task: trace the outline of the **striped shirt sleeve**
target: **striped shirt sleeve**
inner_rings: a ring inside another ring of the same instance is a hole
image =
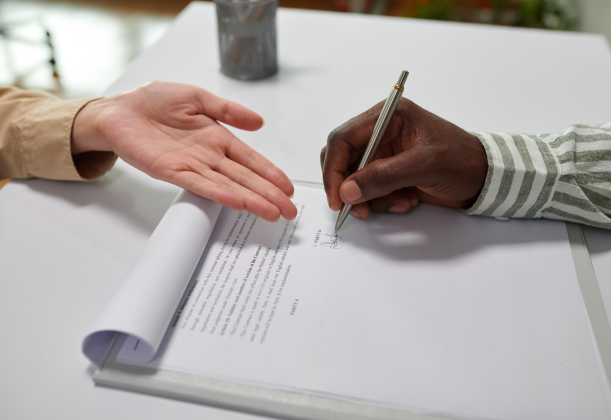
[[[611,229],[611,122],[598,126],[572,125],[560,134],[547,134],[537,135],[494,133],[475,133],[486,150],[489,166],[485,184],[475,204],[464,212],[468,214],[505,218],[547,218],[581,223],[603,228]]]

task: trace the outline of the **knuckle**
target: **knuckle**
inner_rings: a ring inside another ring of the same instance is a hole
[[[283,177],[284,173],[278,168],[274,165],[272,164],[266,168],[262,174],[262,178],[269,181],[269,180],[278,179],[278,177]]]
[[[325,187],[326,189],[326,187],[331,185],[333,180],[332,174],[328,171],[324,171],[323,174],[323,183]]]
[[[371,179],[371,186],[377,191],[382,191],[388,189],[391,180],[389,164],[380,162],[381,163],[372,167],[373,171],[373,175]]]
[[[278,192],[272,194],[272,198],[269,201],[279,208],[286,208],[286,205],[289,204],[289,200],[290,201],[286,195],[278,191]]]
[[[403,97],[400,100],[399,108],[403,109],[404,110],[408,110],[412,108],[415,104],[415,103],[407,98]]]
[[[339,141],[341,136],[344,125],[342,125],[338,127],[331,131],[327,137],[327,145],[329,146],[338,141]],[[322,149],[325,151],[326,147]]]
[[[253,180],[253,175],[250,171],[246,170],[241,170],[238,183],[245,186],[250,185]]]
[[[222,118],[227,118],[230,114],[232,104],[228,101],[226,101],[222,104],[221,109],[221,115],[224,117]]]
[[[351,137],[353,133],[354,128],[358,126],[363,118],[369,111],[368,111],[355,117],[349,120],[332,130],[329,134],[327,138],[327,145],[330,146],[336,144],[345,140]]]
[[[410,99],[402,98],[397,108],[396,113],[400,116],[400,120],[405,122],[414,120],[415,116],[416,106]]]

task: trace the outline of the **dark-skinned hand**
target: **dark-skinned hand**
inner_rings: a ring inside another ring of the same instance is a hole
[[[455,208],[467,208],[475,202],[485,182],[488,166],[486,153],[481,143],[476,137],[453,124],[427,111],[409,100],[402,98],[386,132],[374,161],[361,170],[354,172],[363,151],[367,145],[375,124],[383,106],[383,101],[330,132],[327,143],[321,152],[321,163],[325,190],[330,208],[336,211],[340,209],[343,203],[352,204],[351,216],[361,220],[369,219],[371,211],[382,212],[405,213],[420,202]]]

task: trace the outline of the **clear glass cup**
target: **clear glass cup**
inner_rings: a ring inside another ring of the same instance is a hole
[[[277,55],[276,26],[276,13],[278,0],[214,0],[217,14],[219,47],[221,66],[221,72],[231,77],[244,80],[252,80],[268,77],[278,72]]]

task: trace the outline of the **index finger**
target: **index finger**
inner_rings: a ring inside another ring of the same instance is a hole
[[[339,194],[339,189],[343,182],[350,174],[349,168],[359,159],[363,149],[367,146],[376,122],[383,106],[383,101],[363,113],[353,118],[332,131],[328,137],[326,151],[323,149],[324,154],[321,158],[324,186],[330,208],[335,211],[339,210],[343,203]]]

